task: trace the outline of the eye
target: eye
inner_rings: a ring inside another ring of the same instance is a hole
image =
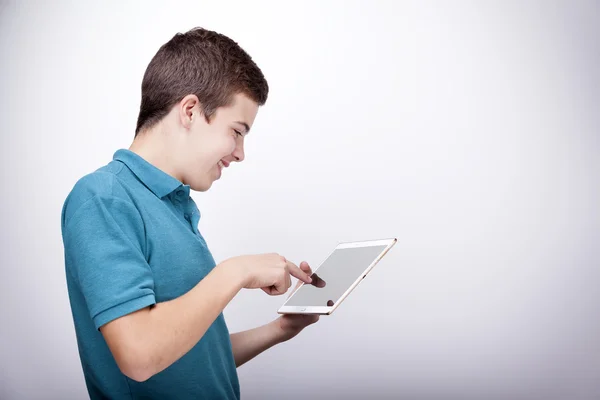
[[[242,136],[242,133],[239,131],[235,129],[234,128],[234,132],[239,136]]]

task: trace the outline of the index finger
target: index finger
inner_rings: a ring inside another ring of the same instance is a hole
[[[312,280],[309,275],[308,275],[301,269],[289,260],[286,260],[289,271],[291,275],[305,282],[306,283],[310,283],[313,281]]]

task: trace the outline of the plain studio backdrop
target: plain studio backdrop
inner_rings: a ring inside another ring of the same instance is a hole
[[[332,316],[324,317],[291,341],[272,348],[239,369],[243,399],[395,398],[416,400],[449,399],[600,399],[600,52],[600,10],[597,2],[390,2],[323,1],[301,2],[40,2],[2,1],[0,6],[0,75],[2,191],[2,250],[0,254],[0,399],[72,399],[86,397],[65,284],[60,218],[63,201],[77,179],[110,161],[115,150],[128,147],[133,137],[144,70],[159,46],[178,33],[199,25],[226,34],[248,51],[264,72],[272,89],[266,106],[261,109],[246,144],[247,160],[227,170],[209,192],[192,194],[202,214],[199,226],[218,262],[235,255],[277,252],[298,263],[305,259],[315,268],[338,242],[394,237],[400,241]],[[242,290],[224,311],[231,332],[247,329],[272,321],[286,296],[270,297],[258,290]]]

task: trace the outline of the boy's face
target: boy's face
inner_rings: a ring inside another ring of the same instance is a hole
[[[244,158],[244,142],[247,132],[252,126],[258,111],[258,105],[243,94],[236,94],[231,106],[218,108],[208,123],[200,110],[199,106],[194,107],[193,118],[188,131],[181,144],[182,159],[178,161],[181,171],[182,181],[196,191],[205,191],[209,189],[214,181],[220,178],[223,171],[231,162],[241,162]]]

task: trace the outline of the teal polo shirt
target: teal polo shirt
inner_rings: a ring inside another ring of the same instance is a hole
[[[240,388],[228,330],[222,312],[196,345],[174,364],[144,382],[135,382],[121,373],[99,329],[103,325],[115,319],[150,305],[179,297],[189,291],[215,267],[215,261],[197,226],[201,215],[190,194],[190,187],[158,169],[133,152],[121,148],[114,155],[112,161],[77,181],[64,202],[61,222],[67,285],[79,353],[88,392],[92,399],[240,399]]]

